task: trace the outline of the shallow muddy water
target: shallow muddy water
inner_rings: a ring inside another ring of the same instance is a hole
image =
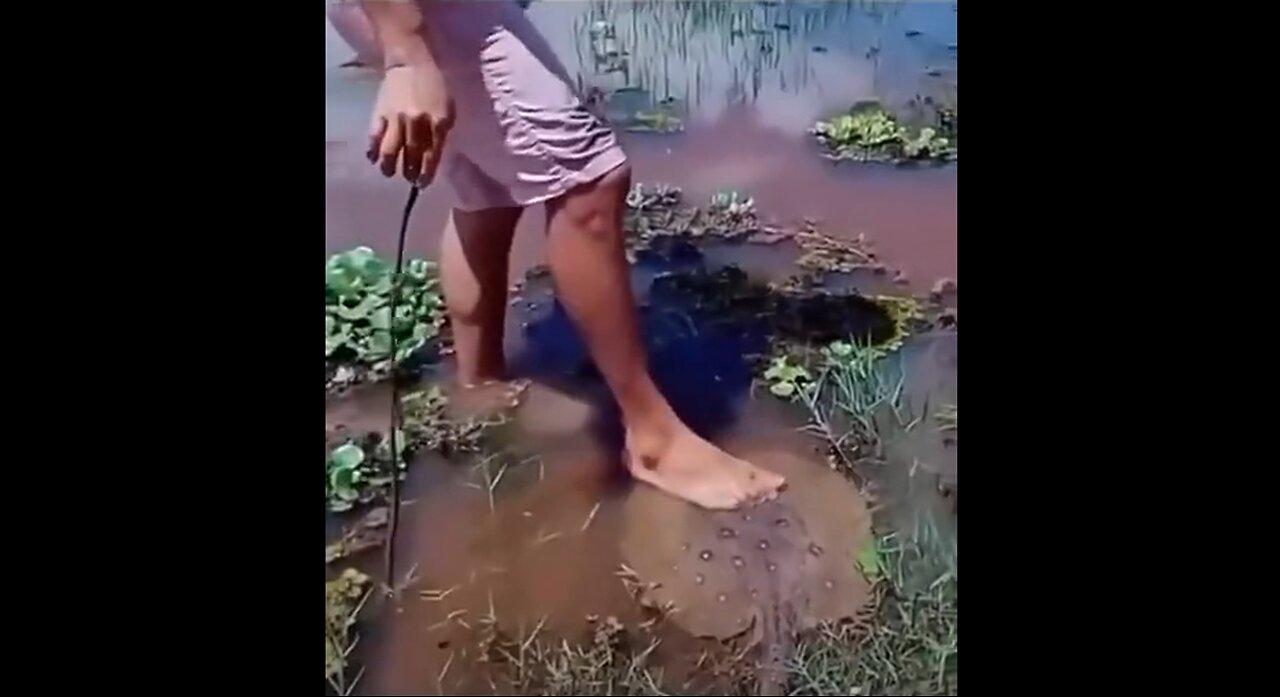
[[[698,204],[718,190],[736,189],[754,197],[763,217],[789,223],[818,218],[829,235],[870,239],[886,264],[905,271],[909,286],[893,283],[891,276],[857,275],[831,283],[870,293],[926,291],[938,276],[956,277],[956,167],[836,166],[820,157],[805,131],[815,121],[868,97],[899,104],[919,94],[955,93],[956,15],[950,3],[703,3],[535,1],[527,10],[583,85],[608,90],[630,87],[650,106],[670,96],[681,105],[685,131],[671,135],[623,133],[636,181],[674,183]],[[482,465],[473,458],[420,455],[409,472],[397,541],[399,599],[373,606],[361,628],[362,694],[474,694],[495,692],[477,666],[477,637],[492,614],[511,635],[582,636],[589,616],[639,624],[647,619],[619,569],[649,565],[682,544],[719,544],[702,523],[664,529],[640,552],[634,546],[644,499],[620,466],[617,414],[546,280],[525,285],[508,312],[507,354],[514,372],[533,381],[499,438],[516,456]],[[775,548],[808,551],[811,544],[838,559],[867,534],[855,508],[904,526],[924,513],[939,516],[946,534],[954,535],[957,478],[955,434],[940,427],[935,412],[956,402],[956,333],[932,333],[910,339],[895,358],[905,377],[903,419],[885,426],[884,461],[855,483],[831,473],[824,442],[799,431],[808,422],[803,408],[774,398],[757,382],[750,356],[767,352],[770,327],[722,317],[685,302],[665,281],[673,270],[740,268],[754,280],[779,281],[794,273],[800,250],[790,239],[776,244],[709,244],[691,253],[637,261],[632,273],[652,369],[659,386],[694,429],[741,457],[786,468],[795,490],[787,504],[803,532],[768,538]],[[362,158],[365,120],[377,79],[368,73],[338,66],[351,56],[330,27],[326,32],[326,253],[361,245],[392,255],[406,186],[377,177]],[[685,695],[685,681],[706,674],[693,668],[707,646],[693,634],[733,635],[708,619],[705,606],[732,592],[748,596],[768,574],[739,582],[728,565],[703,584],[687,569],[682,593],[657,599],[687,604],[693,620],[666,622],[654,659],[667,670],[665,689]],[[792,563],[774,593],[809,602],[799,624],[849,613],[866,591],[849,564],[839,576],[823,561],[809,577]],[[389,397],[382,385],[327,403],[326,428],[385,430]],[[450,194],[438,185],[427,190],[415,210],[408,254],[434,259]],[[543,261],[541,210],[527,211],[515,244],[513,276]],[[587,28],[608,21],[627,64],[599,66]],[[845,307],[842,332],[873,331],[882,318]],[[745,597],[735,597],[731,621],[746,628],[761,619]],[[830,487],[856,503],[826,511],[811,491]],[[375,577],[381,575],[380,554],[369,550],[352,560]],[[719,545],[708,551],[728,564],[741,553]],[[841,603],[822,601],[821,592],[839,590]],[[772,558],[749,558],[767,571]],[[448,365],[431,380],[447,380]],[[697,511],[690,520],[713,520]]]
[[[903,270],[916,290],[926,290],[937,277],[957,277],[957,166],[912,168],[836,165],[820,157],[806,132],[815,122],[868,98],[899,106],[918,95],[954,100],[956,89],[956,14],[950,2],[859,3],[645,2],[533,1],[527,11],[580,85],[610,92],[625,87],[634,97],[622,112],[674,100],[683,116],[685,132],[669,135],[621,133],[637,181],[666,182],[683,188],[698,202],[719,190],[736,189],[755,197],[760,208],[784,223],[819,218],[832,235],[867,235],[888,263]],[[365,243],[383,254],[392,253],[406,186],[383,179],[362,159],[368,112],[378,79],[366,71],[339,67],[352,56],[336,33],[326,24],[326,253]],[[410,241],[410,253],[434,259],[450,196],[443,186],[433,186],[418,205]],[[514,250],[513,275],[543,260],[542,211],[527,211]],[[608,22],[615,34],[611,48],[625,55],[625,61],[596,61],[590,29],[598,21]]]
[[[512,309],[510,350],[519,374],[535,379],[498,438],[513,455],[497,461],[422,455],[411,468],[397,540],[400,598],[371,612],[362,630],[363,694],[492,694],[478,657],[477,638],[491,615],[513,636],[582,637],[589,617],[615,618],[633,626],[646,618],[619,572],[634,568],[638,581],[661,585],[642,597],[677,609],[659,633],[653,660],[666,670],[665,689],[682,695],[686,681],[702,681],[698,694],[716,683],[689,658],[709,649],[705,636],[790,646],[783,632],[853,615],[870,595],[853,559],[870,534],[869,510],[855,483],[831,471],[823,442],[800,431],[807,421],[805,411],[754,388],[749,365],[753,327],[682,306],[682,297],[657,292],[670,269],[636,270],[655,377],[676,408],[698,430],[737,455],[784,473],[790,484],[778,503],[746,513],[705,513],[632,482],[622,469],[616,416],[576,337],[541,285],[532,281],[521,295],[542,303]],[[955,450],[931,424],[905,430],[888,428],[887,462],[870,469],[865,484],[897,522],[948,511],[940,481],[956,487]],[[906,417],[923,404],[956,401],[955,334],[937,333],[911,340],[898,355],[905,375]],[[345,426],[353,431],[385,428],[388,394],[385,384],[355,390],[326,407],[327,429]],[[774,607],[789,608],[780,629],[765,622]],[[369,551],[361,561],[378,576],[380,555]],[[663,320],[679,308],[688,310],[680,321]]]

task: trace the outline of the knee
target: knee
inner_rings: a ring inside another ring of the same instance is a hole
[[[619,242],[624,234],[622,226],[623,211],[630,181],[630,166],[623,165],[605,175],[595,182],[585,185],[569,195],[564,207],[569,222],[577,233],[592,240],[611,244]]]

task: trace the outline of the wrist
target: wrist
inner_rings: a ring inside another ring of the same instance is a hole
[[[373,27],[384,58],[384,68],[403,66],[434,66],[435,62],[424,18],[418,5],[414,2],[382,0],[362,0],[361,4]]]
[[[388,37],[382,42],[384,69],[409,66],[421,66],[434,67],[436,63],[427,41],[420,35],[414,34],[409,36],[397,37]]]

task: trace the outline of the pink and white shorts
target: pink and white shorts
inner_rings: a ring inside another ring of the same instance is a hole
[[[554,52],[513,0],[429,0],[420,3],[456,108],[457,120],[447,143],[440,172],[456,194],[458,208],[469,211],[501,207],[526,206],[556,198],[576,186],[596,180],[627,161],[615,135],[601,117],[589,110]],[[377,54],[376,43],[357,4],[342,3],[332,8],[329,16],[338,30],[360,55]]]

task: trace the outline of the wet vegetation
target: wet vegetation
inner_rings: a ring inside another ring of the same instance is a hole
[[[327,686],[331,693],[342,695],[351,694],[358,684],[363,671],[352,671],[352,654],[359,642],[354,630],[358,615],[369,597],[370,577],[356,570],[348,568],[334,579],[326,583],[326,663],[325,669]]]
[[[435,264],[418,259],[408,261],[401,279],[395,280],[391,263],[380,258],[370,248],[360,247],[331,257],[326,264],[326,389],[341,389],[371,379],[385,377],[394,366],[404,365],[409,358],[439,337],[446,319]],[[391,315],[393,286],[398,294],[394,321]],[[391,356],[392,331],[396,337],[397,355]]]
[[[909,126],[879,103],[868,102],[855,105],[849,112],[817,123],[812,131],[828,157],[838,160],[897,163],[932,161],[945,162],[957,159],[957,153],[954,112],[944,109],[937,114],[937,122],[931,125]]]
[[[790,665],[792,695],[958,695],[958,577],[955,541],[939,534],[926,518],[908,535],[888,533],[879,544],[877,611],[860,621],[825,626],[800,643]]]
[[[953,284],[925,296],[865,296],[853,289],[839,291],[826,287],[826,281],[861,270],[884,271],[863,243],[826,236],[812,222],[793,230],[763,222],[751,199],[733,192],[718,194],[704,206],[687,206],[678,188],[637,186],[627,199],[628,248],[640,262],[669,264],[653,281],[645,300],[646,311],[660,310],[694,333],[730,331],[756,338],[749,364],[773,397],[797,404],[808,413],[808,431],[826,443],[831,466],[864,483],[883,465],[882,430],[916,428],[922,420],[904,401],[904,376],[897,356],[912,334],[942,326],[939,299],[954,293]],[[879,542],[858,555],[857,566],[875,585],[875,604],[866,616],[803,636],[789,664],[789,694],[955,694],[957,676],[955,543],[922,524],[909,536],[885,526]],[[754,694],[757,687],[750,651],[730,645],[708,647],[693,674],[675,687],[659,652],[661,615],[629,627],[612,618],[593,618],[580,637],[542,631],[506,633],[495,616],[480,623],[475,641],[482,671],[498,693],[538,695]],[[329,511],[359,513],[325,549],[328,564],[383,545],[388,535],[385,496],[394,469],[403,477],[414,452],[424,450],[473,460],[476,484],[493,494],[514,459],[489,437],[503,418],[467,419],[451,412],[446,394],[436,385],[411,389],[402,400],[404,450],[393,460],[381,433],[327,435],[326,494]],[[327,265],[327,317],[348,327],[343,335],[367,337],[388,327],[377,315],[393,287],[387,264],[365,249],[334,256]],[[369,577],[349,568],[327,584],[326,679],[332,693],[351,689],[357,615],[369,593]],[[398,336],[408,337],[417,352],[400,352],[399,363],[430,369],[446,347],[433,265],[413,262]],[[794,242],[801,252],[793,275],[781,281],[764,282],[731,265],[711,270],[701,263],[669,265],[672,260],[700,259],[698,248],[708,244],[775,244],[783,239]],[[378,353],[367,340],[326,356],[365,366],[363,381],[389,378],[390,352]],[[929,418],[954,441],[956,407],[941,407]],[[519,287],[545,283],[546,268],[537,268]]]

